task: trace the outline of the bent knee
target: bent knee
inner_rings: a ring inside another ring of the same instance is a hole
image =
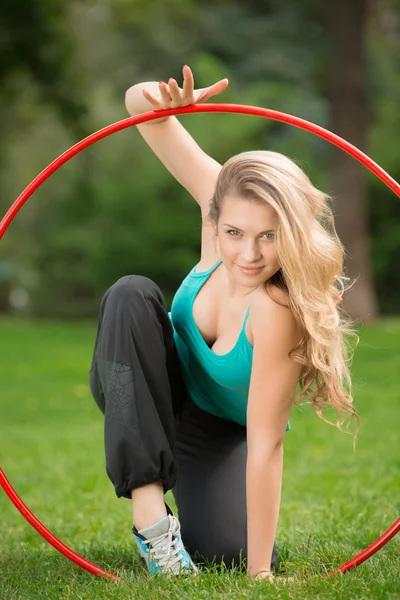
[[[104,299],[112,299],[113,302],[127,299],[128,300],[137,297],[145,297],[148,295],[153,295],[156,293],[161,293],[160,289],[154,281],[144,276],[138,275],[126,275],[117,280],[107,291],[104,296]]]
[[[238,568],[246,570],[247,566],[247,542],[244,541],[235,543],[213,543],[201,541],[199,544],[194,541],[189,539],[185,543],[190,555],[195,563],[209,565],[225,565],[226,568]],[[271,571],[275,571],[278,560],[278,549],[275,541],[271,558],[271,563],[270,567]]]
[[[191,526],[188,531],[183,529],[182,537],[186,547],[195,562],[201,562],[208,565],[213,564],[220,565],[224,563],[226,567],[237,567],[247,560],[247,541],[245,536],[238,535],[238,532],[224,531],[209,527],[201,530]]]
[[[246,551],[245,547],[230,546],[229,544],[222,547],[219,545],[213,547],[208,545],[198,545],[190,546],[188,544],[187,548],[194,562],[198,564],[203,564],[208,567],[213,565],[220,566],[224,565],[227,569],[232,568],[245,567],[247,560]]]
[[[126,275],[117,280],[110,288],[116,294],[123,294],[127,292],[132,293],[139,291],[144,291],[158,289],[157,285],[154,281],[147,277],[140,275]]]

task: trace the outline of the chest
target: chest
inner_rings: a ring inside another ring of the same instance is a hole
[[[206,343],[214,353],[220,355],[228,353],[235,346],[240,334],[250,302],[250,298],[246,297],[243,301],[239,302],[223,296],[221,288],[221,281],[215,272],[199,290],[193,302],[192,312],[195,323],[201,335]],[[251,328],[250,315],[246,323],[245,333],[250,344],[253,344],[253,338]]]

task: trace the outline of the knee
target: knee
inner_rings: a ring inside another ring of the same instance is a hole
[[[137,298],[144,298],[156,295],[161,293],[156,283],[149,278],[139,275],[126,275],[117,280],[106,292],[103,298],[103,304],[107,299],[107,301],[120,304],[121,302],[130,301]]]
[[[193,523],[190,527],[182,527],[182,537],[187,549],[195,562],[209,566],[215,565],[220,567],[223,563],[226,568],[230,568],[243,567],[247,560],[247,541],[245,536],[239,535],[237,531],[227,530],[217,526],[213,527],[197,527]]]
[[[247,571],[247,540],[235,540],[213,543],[193,539],[188,536],[190,539],[184,538],[186,546],[194,562],[208,566],[214,565],[221,566],[223,563],[226,568],[238,568],[243,571]],[[274,543],[271,559],[271,571],[274,572],[276,568],[278,560],[278,549],[275,541]]]
[[[120,296],[130,295],[138,293],[142,294],[144,293],[153,292],[159,289],[156,283],[149,278],[139,275],[126,275],[117,280],[111,287],[110,290],[114,296]]]
[[[224,545],[224,547],[204,547],[197,545],[190,546],[188,542],[187,548],[193,560],[196,564],[205,566],[207,568],[214,567],[221,568],[246,570],[247,558],[245,548],[237,548],[236,546]]]
[[[188,551],[196,563],[208,565],[224,565],[228,568],[238,568],[246,570],[247,566],[247,525],[241,522],[240,518],[229,523],[226,519],[215,520],[210,518],[210,512],[205,519],[198,514],[189,520],[182,514],[181,522],[182,530],[182,538]],[[278,550],[276,542],[274,542],[271,560],[271,571],[275,570],[278,560]]]

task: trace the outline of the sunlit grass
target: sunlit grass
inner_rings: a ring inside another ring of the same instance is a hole
[[[400,463],[399,458],[400,394],[400,320],[393,319],[363,330],[352,368],[355,400],[362,424],[355,452],[352,447],[352,438],[319,420],[309,407],[292,410],[290,433],[286,436],[283,492],[277,539],[280,552],[279,572],[296,578],[291,584],[256,582],[236,571],[209,570],[190,580],[161,580],[149,577],[139,561],[131,534],[131,508],[128,500],[116,498],[104,470],[103,418],[91,397],[87,378],[95,332],[95,323],[34,322],[2,319],[0,323],[1,465],[13,486],[36,515],[63,541],[88,559],[121,576],[123,585],[101,580],[81,570],[51,548],[22,518],[4,494],[0,494],[0,600],[34,599],[141,598],[257,599],[262,598],[391,598],[400,598],[399,572],[400,550],[398,537],[361,566],[347,574],[324,579],[319,576],[346,561],[371,543],[399,516]],[[167,500],[176,509],[170,492]]]

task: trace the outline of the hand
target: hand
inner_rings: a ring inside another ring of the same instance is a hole
[[[224,79],[206,88],[194,90],[194,78],[191,70],[186,64],[183,68],[183,88],[179,87],[175,79],[170,78],[167,85],[165,82],[160,82],[159,86],[160,94],[156,96],[146,89],[141,90],[144,96],[152,106],[154,110],[163,110],[171,108],[182,107],[197,103],[204,102],[210,98],[224,91],[229,83],[228,79]]]
[[[255,575],[254,579],[256,580],[265,579],[265,578],[269,579],[270,583],[279,582],[287,583],[295,581],[293,577],[287,578],[279,577],[275,577],[271,571],[260,571]]]
[[[274,576],[272,572],[270,571],[259,571],[254,577],[255,580],[263,579],[268,578],[271,583],[273,583],[274,579]]]

